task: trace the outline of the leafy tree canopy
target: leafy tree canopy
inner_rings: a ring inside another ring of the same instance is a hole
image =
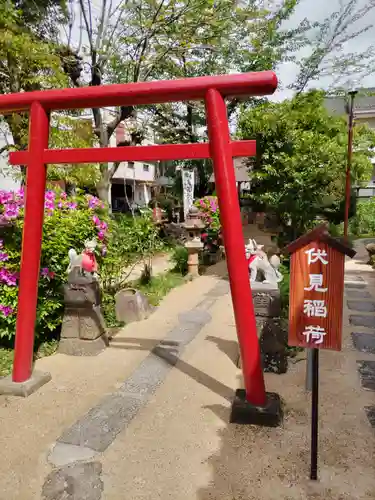
[[[317,216],[339,207],[344,197],[345,176],[347,156],[347,123],[345,117],[331,117],[324,106],[324,93],[316,91],[312,91],[281,103],[265,103],[255,108],[246,110],[241,113],[238,128],[238,136],[243,139],[255,139],[257,143],[257,155],[250,165],[250,173],[252,198],[260,207],[276,211],[284,222],[290,221],[297,232],[303,232],[311,221]],[[352,182],[368,181],[373,168],[370,160],[373,155],[370,149],[375,146],[375,133],[366,126],[359,125],[355,127],[354,140],[354,150],[352,166]]]

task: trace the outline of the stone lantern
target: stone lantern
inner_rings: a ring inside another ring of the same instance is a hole
[[[183,225],[187,232],[189,239],[184,245],[188,252],[188,274],[193,277],[199,276],[199,254],[202,250],[204,245],[201,240],[201,231],[205,226],[202,221],[200,213],[197,207],[193,206],[189,210],[184,224]]]

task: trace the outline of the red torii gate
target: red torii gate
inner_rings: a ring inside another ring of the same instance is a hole
[[[29,111],[29,150],[10,153],[10,164],[27,166],[25,215],[22,248],[14,362],[12,380],[16,383],[25,383],[32,377],[32,363],[44,211],[44,196],[46,185],[46,164],[67,164],[118,161],[145,161],[212,158],[220,211],[233,305],[242,361],[243,374],[247,401],[256,406],[263,406],[267,403],[248,270],[245,255],[241,218],[233,164],[233,156],[253,156],[256,150],[255,141],[231,141],[224,97],[272,95],[277,86],[277,77],[272,71],[143,83],[121,84],[93,87],[30,92],[4,95],[0,96],[0,114]],[[141,105],[186,100],[205,100],[209,143],[144,146],[48,150],[49,130],[49,113],[54,110],[111,106]]]

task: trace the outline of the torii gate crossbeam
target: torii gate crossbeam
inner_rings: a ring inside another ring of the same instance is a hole
[[[83,163],[94,162],[212,158],[214,169],[234,312],[241,355],[246,398],[252,405],[261,406],[267,404],[256,325],[243,239],[241,218],[233,164],[233,156],[250,156],[255,154],[255,141],[231,141],[224,97],[264,95],[273,93],[277,86],[277,77],[272,71],[261,72],[143,83],[113,85],[94,87],[30,92],[0,96],[0,114],[29,110],[29,151],[10,153],[10,163],[27,165],[25,215],[21,261],[15,351],[12,379],[17,383],[27,382],[32,377],[32,362],[44,211],[44,196],[46,185],[46,164],[51,163]],[[50,110],[148,104],[184,100],[205,100],[209,143],[128,147],[48,150]]]

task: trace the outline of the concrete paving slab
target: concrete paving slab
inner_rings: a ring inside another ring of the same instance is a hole
[[[66,466],[53,471],[49,475],[42,491],[42,500],[100,500],[103,489],[103,483],[100,477],[102,469],[100,462],[92,462],[90,463],[78,463]]]
[[[365,315],[350,315],[349,320],[351,325],[356,326],[358,326],[370,328],[375,328],[375,316]]]
[[[346,272],[344,277],[344,281],[347,282],[363,282],[365,281],[363,277],[361,275],[354,273],[348,273]]]
[[[347,288],[352,289],[350,288],[357,289],[365,289],[367,284],[359,282],[355,282],[345,281],[345,288]]]
[[[375,312],[375,302],[369,301],[351,300],[347,300],[347,305],[349,309],[357,311],[366,312]]]
[[[80,446],[71,445],[62,443],[56,443],[48,457],[48,461],[55,467],[59,467],[67,465],[75,462],[82,461],[89,461],[93,459],[96,453],[91,449]]]
[[[375,427],[375,406],[370,406],[365,408],[366,413],[370,424],[374,429]]]
[[[348,289],[346,290],[345,291],[345,295],[350,298],[353,299],[368,299],[372,298],[371,294],[367,291],[363,290]]]
[[[357,362],[359,366],[358,370],[360,374],[361,382],[363,388],[368,390],[375,391],[375,361],[367,360],[362,360]]]
[[[359,351],[364,352],[371,353],[375,354],[375,334],[353,332],[351,335],[352,337],[354,347]]]

